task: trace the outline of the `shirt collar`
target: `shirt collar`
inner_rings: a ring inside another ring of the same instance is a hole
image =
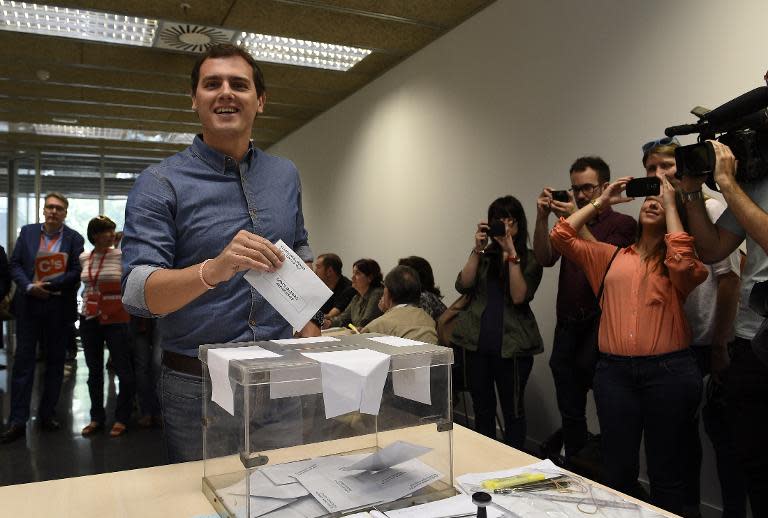
[[[41,224],[41,233],[45,236],[49,238],[52,238],[56,236],[60,236],[63,232],[64,226],[63,223],[58,230],[52,233],[46,233],[44,224]]]
[[[236,159],[214,149],[204,142],[202,134],[197,134],[194,139],[191,147],[194,153],[210,166],[217,171],[224,172],[239,172],[239,163]],[[255,149],[252,141],[249,140],[248,149],[240,162],[245,162],[249,164],[252,158],[255,153]]]

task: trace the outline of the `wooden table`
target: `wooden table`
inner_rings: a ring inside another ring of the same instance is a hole
[[[2,516],[12,517],[101,518],[110,517],[165,518],[174,517],[185,518],[214,514],[214,510],[202,492],[203,462],[194,462],[34,483],[0,487],[0,507]],[[536,458],[480,435],[463,427],[454,425],[454,476],[472,472],[485,472],[511,468],[538,462]]]

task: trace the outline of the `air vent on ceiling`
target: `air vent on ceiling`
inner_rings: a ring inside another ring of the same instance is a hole
[[[162,21],[158,30],[153,47],[196,53],[204,52],[208,47],[220,43],[231,42],[235,36],[235,31],[228,30],[220,28],[174,22],[168,22]]]

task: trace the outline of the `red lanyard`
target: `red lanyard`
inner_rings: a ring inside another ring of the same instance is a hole
[[[55,238],[53,238],[49,241],[47,245],[45,243],[45,239],[43,233],[41,233],[40,239],[40,243],[39,248],[41,248],[45,247],[47,252],[50,252],[56,243],[57,243],[61,236],[61,234],[57,234]]]
[[[93,256],[94,252],[92,251],[89,257],[88,270],[88,274],[89,282],[91,286],[94,290],[98,291],[97,286],[98,278],[102,269],[102,266],[109,249],[107,249],[102,256],[99,263],[95,278],[93,277],[92,272]]]

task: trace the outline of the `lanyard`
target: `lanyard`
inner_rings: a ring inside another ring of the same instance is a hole
[[[41,232],[39,249],[45,248],[47,252],[50,252],[56,243],[57,243],[61,236],[61,234],[58,234],[53,238],[49,240],[47,246],[45,243],[45,238],[43,233]]]
[[[108,248],[101,257],[95,277],[92,275],[92,271],[93,257],[94,252],[92,251],[89,257],[88,270],[88,274],[89,282],[91,286],[94,291],[98,291],[97,284],[98,280],[105,258],[109,251]]]

